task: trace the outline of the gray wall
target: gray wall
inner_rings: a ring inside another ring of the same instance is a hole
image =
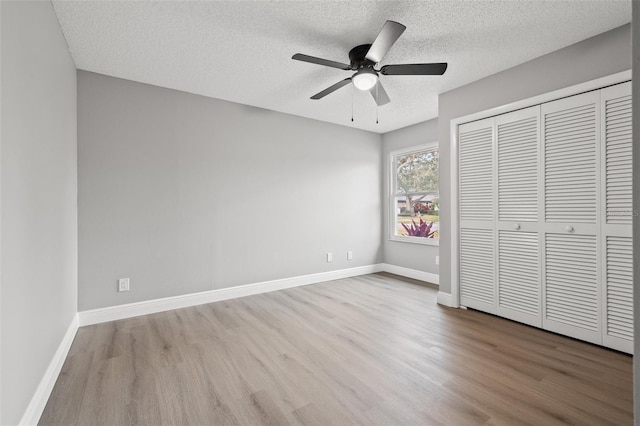
[[[1,6],[1,151],[1,259],[0,264],[2,288],[1,315],[1,425],[16,424],[21,418],[77,311],[77,209],[76,150],[76,71],[50,2],[3,2]]]
[[[383,244],[384,262],[390,264],[430,273],[438,274],[438,267],[435,263],[435,258],[439,253],[439,246],[433,246],[409,243],[389,240],[389,216],[390,212],[388,204],[390,199],[388,177],[390,163],[389,158],[390,153],[397,150],[431,142],[438,142],[438,120],[434,119],[384,134],[382,138],[383,185],[383,231],[382,238]]]
[[[381,262],[381,135],[87,72],[78,71],[79,277],[79,311],[270,280],[373,264]],[[131,291],[118,293],[115,285],[119,277],[131,278]],[[336,253],[334,262],[326,263],[326,252]],[[353,250],[354,260],[346,261],[346,250]]]
[[[441,256],[440,273],[440,290],[450,294],[451,284],[450,263],[451,207],[450,166],[450,121],[455,118],[478,112],[618,72],[631,69],[631,36],[630,25],[626,25],[535,59],[526,63],[440,95],[439,100],[440,181],[440,218],[441,222],[440,247]]]

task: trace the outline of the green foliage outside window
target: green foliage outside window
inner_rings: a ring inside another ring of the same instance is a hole
[[[439,187],[439,171],[438,150],[424,150],[396,157],[396,168],[397,190],[402,193],[423,192],[437,192]]]

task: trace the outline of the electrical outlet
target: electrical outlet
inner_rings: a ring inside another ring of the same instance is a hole
[[[351,251],[347,251],[347,260],[352,260],[353,258],[353,252]]]
[[[119,292],[128,291],[130,290],[130,279],[128,278],[122,278],[118,280],[118,290]]]
[[[435,264],[438,265],[439,265],[439,256],[436,256],[435,260]]]
[[[333,253],[329,252],[328,254],[327,252],[327,262],[332,262],[333,260]]]

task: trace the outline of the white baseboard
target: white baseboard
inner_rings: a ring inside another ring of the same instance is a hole
[[[426,282],[438,285],[439,283],[439,275],[404,267],[384,263],[380,264],[382,271]]]
[[[231,299],[285,289],[383,271],[435,284],[439,284],[439,275],[403,267],[382,263],[352,268],[261,282],[232,287],[139,302],[79,312],[79,326],[84,326],[155,313]]]
[[[66,332],[47,369],[21,419],[19,425],[23,426],[37,425],[44,410],[71,346],[77,331],[79,324],[79,317],[77,313],[73,318]]]
[[[376,264],[365,266],[280,279],[232,287],[139,302],[79,312],[79,325],[83,326],[160,312],[204,304],[263,293],[328,281],[368,274],[383,271],[381,264]]]
[[[451,294],[440,291],[439,291],[437,295],[437,303],[444,306],[453,307],[453,299]]]

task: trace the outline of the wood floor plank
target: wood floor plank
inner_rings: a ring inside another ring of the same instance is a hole
[[[80,328],[40,421],[41,425],[498,425],[632,425],[632,365],[630,356],[473,310],[451,309],[436,305],[437,287],[387,274],[372,274]]]

